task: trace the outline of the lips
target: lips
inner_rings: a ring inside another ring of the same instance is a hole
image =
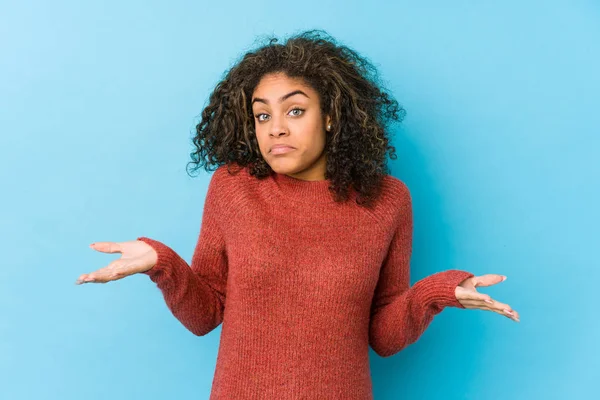
[[[278,144],[273,146],[272,146],[270,150],[272,153],[276,153],[287,152],[295,149],[295,148],[289,145]]]

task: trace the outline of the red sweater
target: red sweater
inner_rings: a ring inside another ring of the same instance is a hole
[[[409,277],[413,224],[410,192],[403,182],[389,175],[384,178],[382,195],[370,210],[356,204],[354,194],[346,204],[336,204],[328,188],[329,181],[303,181],[279,173],[260,181],[243,169],[233,176],[222,165],[212,175],[205,200],[200,231],[191,266],[168,246],[147,237],[137,238],[152,246],[158,254],[158,263],[146,273],[156,283],[173,315],[196,336],[206,335],[223,322],[216,367],[210,399],[373,399],[368,345],[381,357],[391,356],[417,340],[435,316],[448,306],[464,308],[455,297],[455,286],[473,274],[459,270],[448,270],[431,275],[410,286]]]

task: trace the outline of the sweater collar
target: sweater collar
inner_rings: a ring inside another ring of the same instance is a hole
[[[333,193],[328,188],[332,182],[329,179],[314,181],[303,180],[286,175],[274,172],[273,174],[273,178],[280,192],[285,196],[293,200],[308,203],[334,203]]]

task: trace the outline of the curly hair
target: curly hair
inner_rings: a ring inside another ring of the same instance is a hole
[[[325,177],[331,181],[329,188],[337,202],[347,201],[351,187],[356,191],[356,203],[369,207],[381,192],[381,182],[384,176],[389,173],[386,158],[388,151],[391,159],[396,159],[395,148],[389,144],[388,125],[391,121],[402,121],[406,112],[381,84],[376,69],[367,58],[360,56],[355,50],[340,44],[323,30],[310,30],[291,36],[281,45],[275,37],[267,37],[268,43],[248,52],[226,72],[209,97],[208,104],[203,110],[192,141],[195,147],[191,155],[194,172],[202,167],[208,172],[225,164],[229,167],[235,164],[242,168],[248,167],[249,173],[260,180],[274,173],[261,154],[257,142],[251,104],[252,94],[263,76],[272,73],[283,73],[291,78],[300,78],[314,89],[319,95],[322,115],[330,115],[333,128],[326,140],[325,149],[327,155]]]

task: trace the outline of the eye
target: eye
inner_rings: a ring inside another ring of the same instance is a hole
[[[291,109],[290,112],[290,113],[297,112],[292,116],[300,116],[306,110],[298,107]],[[261,119],[262,116],[267,116],[269,115],[264,113],[260,113],[258,114],[254,114],[254,117],[260,122],[262,122],[266,120],[267,119]]]
[[[290,113],[295,111],[299,111],[300,113],[295,114],[294,116],[298,116],[302,114],[305,110],[301,108],[295,107],[297,108],[293,108],[290,112]]]
[[[263,122],[261,121],[265,121],[260,118],[260,117],[264,115],[268,115],[267,114],[262,113],[258,114],[255,114],[254,117],[260,121]]]

